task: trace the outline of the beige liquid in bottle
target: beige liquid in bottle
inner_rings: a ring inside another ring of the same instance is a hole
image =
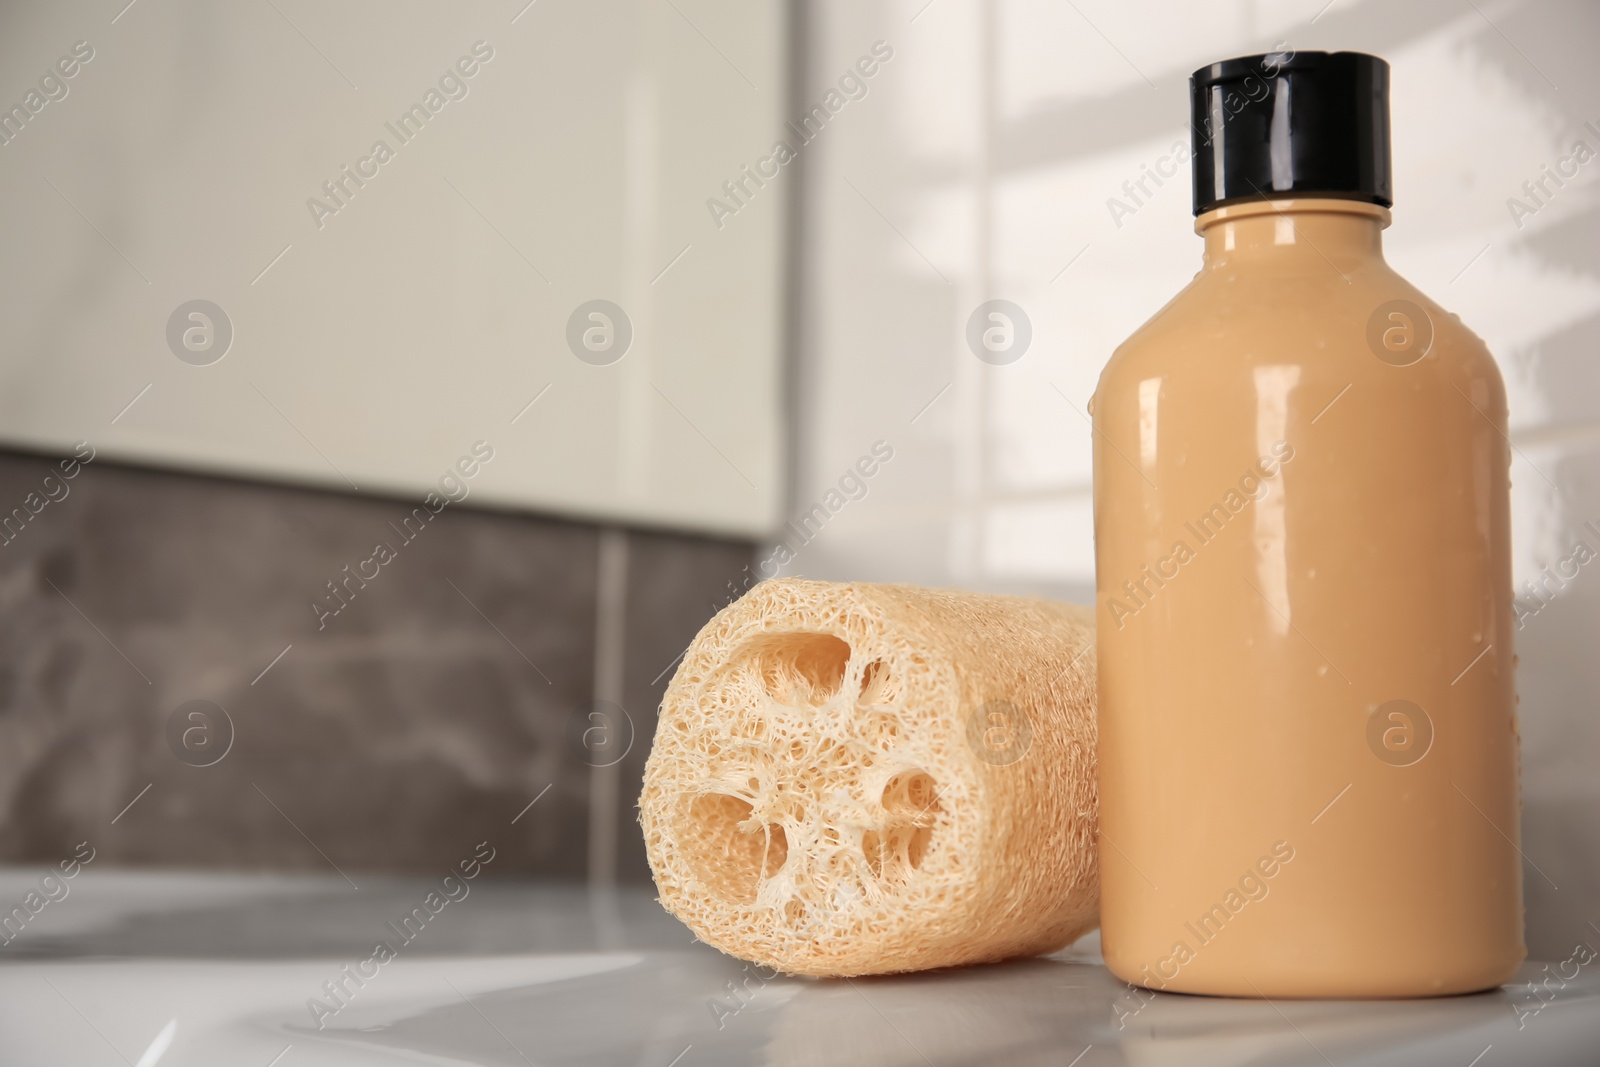
[[[1192,283],[1114,353],[1094,394],[1103,955],[1125,981],[1169,991],[1264,997],[1407,997],[1485,990],[1509,979],[1523,958],[1506,396],[1498,369],[1480,339],[1383,262],[1380,232],[1388,225],[1387,66],[1369,56],[1309,53],[1231,60],[1196,73],[1196,195],[1205,261]],[[1332,145],[1321,156],[1304,142],[1317,133]],[[1239,196],[1242,181],[1267,192]]]

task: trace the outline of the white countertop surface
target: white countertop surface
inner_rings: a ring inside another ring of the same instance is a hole
[[[0,1065],[157,1066],[238,1064],[255,1067],[418,1064],[529,1065],[619,1064],[660,1067],[745,1063],[783,1065],[1138,1064],[1471,1065],[1600,1064],[1600,962],[1526,965],[1516,985],[1480,995],[1408,1002],[1261,1002],[1133,992],[1104,970],[1094,936],[1053,957],[948,972],[848,981],[770,978],[697,942],[641,889],[592,894],[580,888],[480,878],[463,899],[445,905],[406,943],[387,926],[423,903],[431,884],[419,879],[289,877],[85,871],[0,948]],[[0,869],[0,905],[20,904],[43,872]],[[323,988],[359,962],[372,974],[339,1005]],[[379,939],[398,947],[393,961],[366,965]],[[340,1009],[319,1019],[307,1004],[314,998]]]

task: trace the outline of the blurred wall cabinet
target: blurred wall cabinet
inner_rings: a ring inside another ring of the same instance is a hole
[[[784,436],[779,393],[782,227],[791,174],[767,183],[729,216],[708,203],[769,147],[781,122],[786,53],[782,5],[715,0],[652,2],[385,4],[280,0],[275,4],[6,5],[0,18],[0,204],[7,244],[0,265],[0,443],[65,457],[80,440],[119,460],[419,499],[432,489],[475,503],[754,537],[776,524]]]

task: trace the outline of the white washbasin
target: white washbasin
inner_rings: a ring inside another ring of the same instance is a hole
[[[0,1065],[311,1067],[315,1065],[535,1065],[618,1064],[658,1067],[753,1063],[778,1065],[1135,1064],[1439,1064],[1453,1067],[1600,1063],[1600,959],[1583,966],[1529,964],[1521,979],[1545,984],[1464,997],[1408,1002],[1263,1002],[1134,993],[1104,970],[1093,937],[1051,958],[907,977],[842,981],[772,978],[699,944],[642,889],[593,894],[578,888],[485,879],[400,937],[390,925],[421,904],[430,886],[423,880],[358,878],[358,890],[339,878],[84,871],[65,898],[44,905],[0,951]],[[0,870],[0,902],[21,902],[42,872]],[[397,950],[392,961],[367,964],[380,938]],[[324,984],[343,979],[346,995],[334,1000]]]

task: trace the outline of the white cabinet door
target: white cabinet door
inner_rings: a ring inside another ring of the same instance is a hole
[[[784,428],[779,399],[782,226],[795,169],[769,163],[770,178],[749,179],[781,133],[785,64],[783,6],[734,0],[552,0],[432,4],[291,0],[225,5],[147,2],[5,6],[0,26],[0,443],[53,454],[87,440],[103,457],[418,499],[443,487],[480,503],[751,536],[774,526],[780,499]],[[466,457],[473,476],[448,475]]]

